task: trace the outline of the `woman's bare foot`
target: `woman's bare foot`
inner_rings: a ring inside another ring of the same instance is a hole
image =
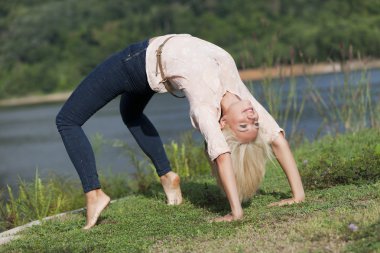
[[[107,207],[110,202],[110,197],[104,193],[101,189],[96,189],[86,193],[86,199],[87,219],[86,226],[82,228],[86,230],[92,228],[96,223],[102,211]]]
[[[182,195],[180,187],[180,177],[174,172],[171,171],[166,174],[160,177],[160,180],[167,198],[167,204],[170,205],[178,205],[182,203]]]

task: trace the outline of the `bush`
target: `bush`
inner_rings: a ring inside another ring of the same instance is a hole
[[[377,182],[380,178],[380,130],[376,129],[368,129],[354,133],[337,135],[336,137],[331,136],[327,136],[320,140],[303,146],[295,153],[298,162],[298,166],[302,177],[305,188],[311,189],[324,188],[342,184],[359,184]]]

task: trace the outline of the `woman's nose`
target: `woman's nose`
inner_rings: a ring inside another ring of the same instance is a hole
[[[256,121],[257,119],[257,117],[253,114],[247,114],[247,117],[248,119]]]

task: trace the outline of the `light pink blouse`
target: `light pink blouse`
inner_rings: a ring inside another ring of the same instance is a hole
[[[190,105],[190,118],[193,126],[200,130],[207,143],[209,158],[213,160],[223,153],[231,152],[221,131],[219,124],[219,120],[221,116],[221,108],[220,103],[223,96],[227,91],[236,95],[242,99],[246,99],[250,100],[259,116],[260,131],[262,131],[265,139],[270,143],[274,140],[282,130],[273,118],[255,98],[251,94],[245,85],[241,80],[233,58],[223,49],[211,43],[187,34],[179,34],[167,41],[163,48],[162,55],[162,60],[163,70],[166,77],[174,77],[170,80],[173,87],[182,91],[186,96]],[[146,69],[148,81],[151,88],[155,91],[160,93],[167,92],[163,84],[160,84],[161,76],[159,72],[159,68],[156,69],[156,51],[159,46],[167,37],[172,35],[165,35],[153,39],[148,46],[146,56]]]

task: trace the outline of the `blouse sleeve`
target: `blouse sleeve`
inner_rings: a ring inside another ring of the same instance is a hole
[[[206,105],[201,105],[191,109],[190,114],[191,122],[195,128],[199,129],[204,138],[207,143],[207,152],[209,156],[211,161],[213,161],[220,155],[224,153],[229,153],[230,150],[222,132],[219,124],[215,110]]]

